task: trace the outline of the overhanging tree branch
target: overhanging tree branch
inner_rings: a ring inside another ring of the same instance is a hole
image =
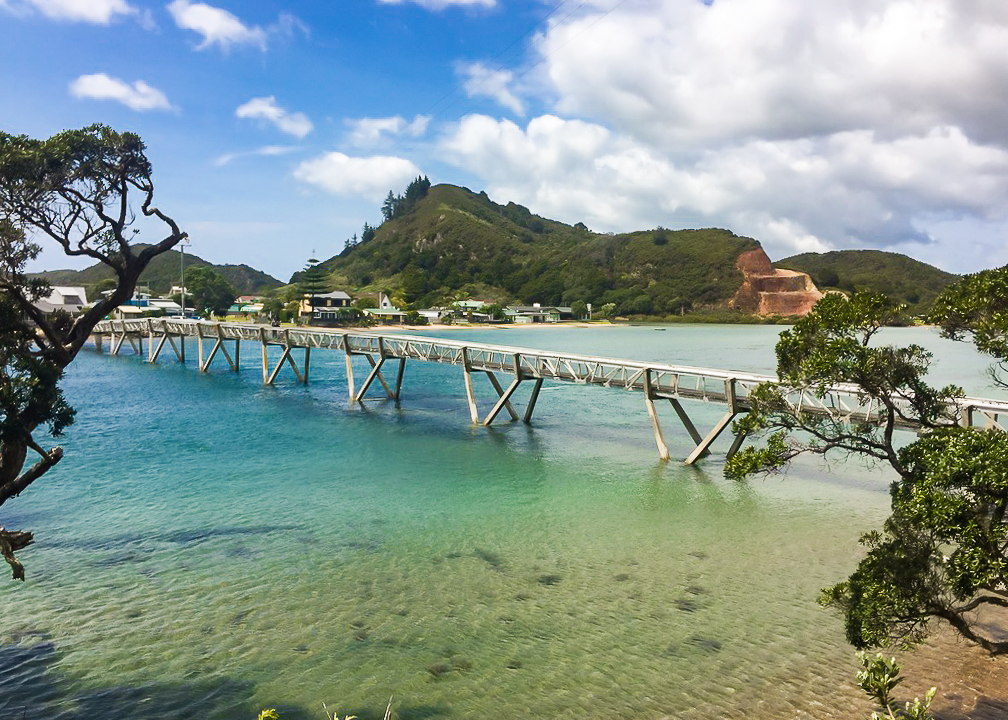
[[[0,506],[18,495],[60,461],[63,452],[58,446],[46,451],[31,435],[42,425],[56,438],[73,420],[73,412],[57,386],[64,370],[87,340],[96,323],[133,294],[138,277],[154,257],[165,252],[187,236],[171,218],[154,206],[150,164],[139,136],[96,125],[40,140],[0,133],[0,268],[0,373],[0,408],[4,412],[0,430]],[[89,256],[114,270],[117,283],[112,293],[89,308],[71,323],[45,314],[34,303],[49,291],[43,283],[26,278],[24,264],[38,254],[40,248],[24,236],[26,228],[57,243],[68,256]],[[135,254],[126,231],[138,217],[133,210],[139,202],[143,216],[166,224],[169,231],[161,241]],[[31,543],[31,532],[1,530],[0,548],[16,579],[24,579],[24,569],[14,554]],[[38,462],[24,470],[28,447],[40,455]]]

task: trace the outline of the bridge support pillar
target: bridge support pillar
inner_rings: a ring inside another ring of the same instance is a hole
[[[345,355],[345,363],[347,379],[349,402],[353,404],[356,398],[352,359],[352,353],[350,347],[348,334],[344,334],[342,338]]]
[[[644,370],[644,396],[646,408],[653,428],[654,436],[660,459],[666,461],[670,459],[670,454],[664,438],[657,411],[654,404],[651,369]]]
[[[262,366],[264,383],[271,386],[285,363],[289,364],[299,383],[307,384],[310,359],[310,348],[306,346],[305,350],[304,373],[299,369],[291,353],[292,347],[290,340],[290,331],[285,329],[284,334],[283,353],[271,372],[269,367],[268,352],[269,343],[266,337],[266,328],[260,328],[260,339],[262,347]]]
[[[543,382],[543,378],[539,377],[535,381],[531,395],[522,421],[526,424],[530,424],[532,416]]]
[[[394,395],[394,400],[397,405],[400,401],[401,390],[406,362],[406,357],[401,357],[399,360]]]
[[[468,348],[462,347],[461,352],[463,362],[464,382],[467,404],[470,414],[472,424],[479,424],[479,415],[477,406],[475,400],[472,382],[472,370],[468,353]]]
[[[506,409],[511,417],[512,421],[519,421],[519,416],[511,403],[512,396],[522,382],[531,378],[521,370],[521,353],[514,353],[512,365],[515,377],[505,391],[492,370],[481,368],[475,371],[485,374],[499,398],[480,424],[479,413],[474,394],[472,380],[473,369],[468,348],[462,348],[461,355],[462,356],[467,405],[473,423],[488,426],[492,424],[502,410]],[[525,412],[522,418],[524,423],[529,424],[542,386],[543,378],[537,377]]]
[[[499,398],[483,422],[484,426],[489,426],[494,420],[502,409],[507,408],[514,422],[519,418],[510,403],[510,398],[522,381],[520,376],[516,377],[511,383],[505,392],[502,390],[500,385],[492,373],[486,372],[498,394]]]
[[[218,351],[222,352],[230,368],[235,372],[239,372],[238,360],[239,356],[240,340],[235,339],[235,356],[233,359],[228,352],[224,343],[219,324],[216,327],[216,336],[212,338],[214,343],[205,361],[203,359],[203,338],[202,331],[198,326],[197,330],[200,355],[200,372],[203,373],[207,372]]]
[[[360,403],[373,381],[377,378],[385,390],[388,399],[397,398],[400,388],[402,373],[402,365],[400,365],[400,371],[397,380],[397,385],[395,393],[390,389],[381,372],[381,368],[387,358],[384,343],[384,338],[378,337],[379,351],[379,360],[376,362],[370,353],[363,353],[372,368],[360,389],[353,398],[353,402]],[[348,367],[352,373],[352,367],[348,364]]]
[[[734,380],[725,380],[725,393],[728,406],[728,410],[703,440],[698,443],[696,447],[685,460],[685,464],[692,465],[701,457],[708,453],[710,446],[731,423],[740,411],[737,406]],[[738,437],[732,445],[732,454],[738,450],[745,437]]]

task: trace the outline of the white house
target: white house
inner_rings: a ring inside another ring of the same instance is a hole
[[[57,310],[63,310],[72,315],[80,314],[83,307],[88,304],[85,290],[83,287],[53,286],[50,295],[37,301],[35,305],[45,313],[49,314]]]

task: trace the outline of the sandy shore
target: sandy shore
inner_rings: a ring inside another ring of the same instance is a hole
[[[949,630],[937,634],[921,647],[907,652],[885,652],[886,656],[895,655],[902,667],[905,680],[894,692],[900,704],[915,697],[923,698],[929,687],[937,686],[938,692],[932,707],[932,712],[936,720],[1005,720],[1008,716],[1008,658],[992,658],[983,650],[958,638]],[[858,668],[852,652],[851,678],[852,684]]]

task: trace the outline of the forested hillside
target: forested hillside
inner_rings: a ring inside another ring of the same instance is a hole
[[[924,314],[929,310],[937,296],[945,286],[956,280],[957,276],[901,254],[874,250],[847,250],[822,253],[806,253],[786,258],[775,263],[775,267],[806,272],[821,290],[838,289],[846,291],[867,290],[883,293],[907,305],[911,314]]]
[[[362,241],[323,263],[332,287],[356,292],[389,291],[404,304],[419,306],[442,303],[460,295],[492,300],[567,306],[579,300],[599,307],[612,302],[619,314],[672,314],[693,308],[724,307],[743,282],[735,263],[740,253],[760,247],[757,241],[718,229],[672,231],[660,228],[620,235],[596,234],[580,223],[572,226],[537,216],[519,204],[498,205],[485,194],[450,185],[439,185],[427,190],[419,177],[403,197],[390,196],[382,210],[387,219],[379,228],[366,228]]]
[[[185,269],[200,267],[212,268],[222,275],[241,294],[260,294],[283,285],[281,281],[246,265],[215,265],[187,252],[185,256]],[[166,294],[172,286],[180,285],[181,263],[180,252],[169,251],[154,258],[139,279],[139,284],[148,286],[153,294]],[[113,279],[113,272],[107,266],[98,263],[83,270],[61,270],[39,273],[53,285],[70,286],[84,286],[90,300],[94,295],[94,291],[102,281]]]

